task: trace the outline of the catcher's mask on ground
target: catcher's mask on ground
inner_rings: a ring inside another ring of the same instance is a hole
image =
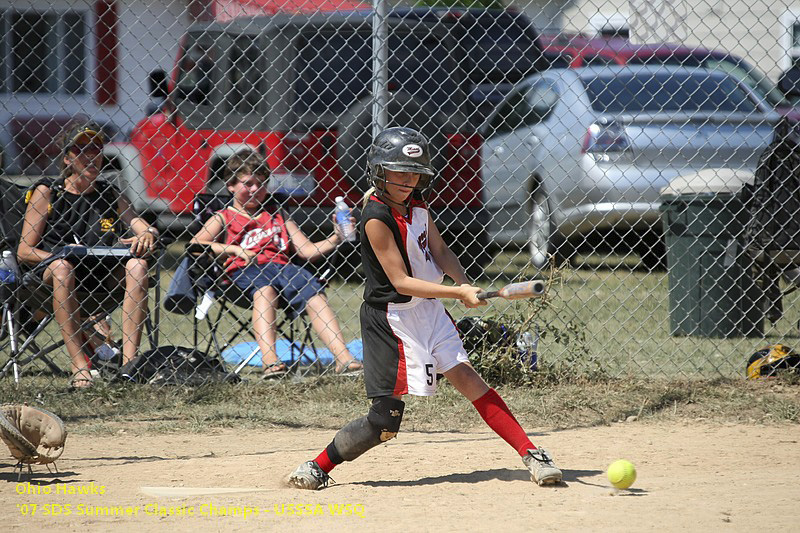
[[[393,127],[385,130],[378,134],[370,149],[368,156],[368,169],[370,185],[379,190],[385,190],[385,171],[410,172],[420,174],[420,179],[415,188],[415,192],[424,193],[431,183],[435,172],[431,164],[431,158],[428,140],[419,132],[411,128]]]
[[[754,379],[765,377],[773,376],[780,370],[800,373],[800,355],[787,346],[780,344],[769,345],[753,354],[748,361],[746,373],[748,379]]]

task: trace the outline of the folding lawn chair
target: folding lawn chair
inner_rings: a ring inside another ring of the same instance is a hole
[[[168,310],[185,314],[192,314],[194,347],[208,356],[213,355],[225,363],[224,351],[232,347],[232,343],[245,332],[251,332],[251,318],[243,319],[233,308],[251,309],[253,300],[232,282],[209,247],[197,244],[189,244],[181,267],[191,281],[191,296],[180,301],[170,298],[169,293],[164,305]],[[313,337],[311,324],[305,312],[295,317],[284,301],[279,301],[278,320],[276,327],[278,337],[289,342],[289,358],[278,356],[289,367],[290,373],[299,376],[325,373],[326,367],[321,360]],[[194,234],[216,212],[231,204],[232,197],[224,195],[201,194],[196,197],[193,210],[195,215]],[[233,372],[238,375],[260,352],[255,346],[236,366]],[[237,325],[228,336],[219,331],[224,316],[229,316]],[[199,322],[207,323],[208,338],[205,350],[200,348]],[[215,302],[220,305],[212,317],[210,308]],[[317,278],[324,284],[323,276]]]

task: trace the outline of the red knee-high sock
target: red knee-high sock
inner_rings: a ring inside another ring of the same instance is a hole
[[[525,456],[527,449],[536,449],[505,403],[492,387],[489,391],[472,403],[480,415],[490,428],[494,431],[518,452],[520,456]]]
[[[333,441],[331,441],[327,447],[314,460],[326,474],[331,472],[337,465],[341,464],[344,460],[339,453]]]
[[[314,460],[320,467],[325,473],[330,473],[337,464],[333,463],[329,457],[327,449],[324,449]]]

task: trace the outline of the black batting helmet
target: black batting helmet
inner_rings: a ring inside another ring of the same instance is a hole
[[[429,142],[421,133],[413,129],[404,127],[391,127],[378,134],[370,148],[368,156],[368,169],[370,185],[382,190],[385,185],[385,170],[404,172],[411,172],[420,174],[420,179],[416,187],[418,191],[422,192],[429,187],[435,174],[431,161]]]

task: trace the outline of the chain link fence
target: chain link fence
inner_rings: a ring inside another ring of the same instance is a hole
[[[795,54],[800,53],[800,9],[787,2],[565,1],[430,7],[337,0],[185,0],[140,2],[47,0],[26,5],[0,1],[0,140],[3,178],[2,380],[41,382],[43,387],[83,386],[97,379],[131,379],[160,384],[355,373],[362,355],[358,314],[364,289],[359,240],[351,241],[333,227],[338,196],[358,220],[367,182],[367,153],[375,133],[387,126],[410,126],[426,135],[437,175],[426,199],[442,234],[476,284],[487,289],[538,276],[548,282],[545,302],[495,302],[477,312],[450,302],[453,316],[480,315],[515,333],[532,331],[540,370],[597,371],[614,377],[687,378],[742,377],[750,354],[770,343],[791,344],[798,334],[798,304],[790,293],[800,282],[800,243],[796,121],[800,119]],[[256,249],[268,267],[249,272]]]

